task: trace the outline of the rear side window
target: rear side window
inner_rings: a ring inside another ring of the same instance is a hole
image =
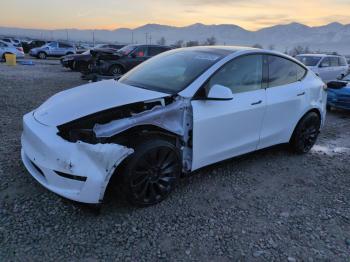
[[[276,56],[268,56],[268,65],[269,69],[268,85],[269,87],[273,87],[285,85],[290,84],[302,79],[306,75],[306,70],[302,67],[296,63],[292,61],[282,57]]]
[[[339,65],[342,66],[347,66],[347,62],[345,58],[346,57],[339,57]]]
[[[61,43],[59,43],[59,47],[62,48],[72,48],[72,46],[67,44]]]
[[[338,57],[332,57],[328,58],[330,59],[330,65],[331,67],[335,67],[339,66],[339,61]]]
[[[168,50],[169,49],[167,49],[163,47],[149,47],[148,51],[148,55],[150,56],[154,56],[159,54]]]

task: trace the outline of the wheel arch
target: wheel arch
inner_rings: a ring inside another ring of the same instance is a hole
[[[124,145],[133,149],[137,147],[137,145],[148,140],[155,139],[163,139],[171,143],[178,148],[181,153],[180,146],[180,141],[181,137],[177,134],[163,128],[153,125],[139,125],[141,126],[136,126],[126,130],[123,132],[111,137],[109,142],[113,142],[118,143],[115,139],[125,136],[130,136],[133,140],[132,145]],[[135,152],[130,155],[121,161],[109,178],[106,184],[103,194],[103,200],[110,192],[113,186],[118,183],[119,185],[123,180],[123,173],[127,163],[134,154]],[[134,133],[138,134],[138,136],[135,140]]]
[[[289,141],[291,141],[293,138],[295,134],[295,132],[299,124],[304,117],[310,113],[313,112],[317,114],[321,122],[322,122],[322,116],[321,112],[319,108],[311,108],[302,115],[297,123],[294,127],[292,134]]]

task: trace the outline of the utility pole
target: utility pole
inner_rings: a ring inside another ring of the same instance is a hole
[[[93,46],[95,46],[95,33],[94,29],[92,33],[93,41]]]
[[[146,37],[146,44],[148,44],[148,33],[145,33]]]
[[[152,44],[152,36],[150,32],[150,43],[148,44]]]
[[[68,29],[66,29],[66,34],[67,42],[69,38],[68,33]]]
[[[132,32],[132,39],[131,44],[134,44],[134,32]]]

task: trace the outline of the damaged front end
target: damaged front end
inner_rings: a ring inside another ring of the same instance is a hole
[[[147,136],[159,135],[168,137],[178,146],[182,153],[183,163],[183,171],[186,172],[190,171],[192,162],[192,138],[193,120],[191,103],[189,99],[178,96],[174,97],[168,97],[131,104],[107,110],[58,126],[60,136],[66,140],[72,142],[83,141],[87,143],[94,144],[100,143],[103,144],[120,144],[129,148],[134,148],[136,144],[141,141]]]
[[[167,97],[125,105],[95,113],[58,126],[48,126],[36,120],[34,113],[25,114],[23,121],[24,125],[22,137],[22,160],[28,170],[37,181],[50,190],[64,197],[81,202],[94,204],[102,202],[107,185],[118,167],[128,156],[132,155],[137,144],[152,136],[161,136],[171,140],[179,149],[182,154],[183,172],[190,172],[192,161],[192,135],[193,121],[191,104],[189,99],[177,97]]]

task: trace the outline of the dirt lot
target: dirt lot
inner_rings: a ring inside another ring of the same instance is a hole
[[[66,260],[89,260],[102,259],[126,261],[184,260],[207,261],[262,261],[349,261],[350,257],[350,113],[338,111],[329,114],[326,125],[317,144],[310,154],[302,156],[294,155],[281,146],[257,152],[203,169],[183,180],[168,200],[154,207],[139,209],[129,206],[118,193],[110,196],[103,207],[100,215],[96,215],[90,208],[65,200],[41,187],[26,171],[21,163],[20,152],[21,119],[23,114],[33,109],[57,92],[83,83],[79,75],[62,68],[57,61],[50,60],[31,66],[8,67],[0,63],[0,139],[0,261],[11,260],[33,261]]]

